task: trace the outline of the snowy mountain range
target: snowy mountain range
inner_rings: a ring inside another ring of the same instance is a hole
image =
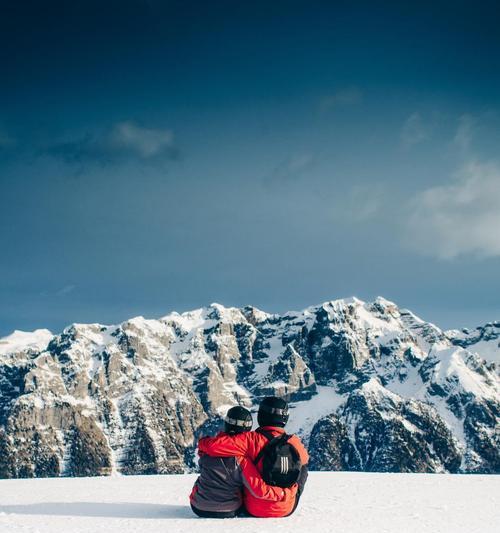
[[[0,340],[0,477],[83,476],[87,475],[179,473],[193,467],[197,437],[216,429],[226,409],[239,403],[255,410],[262,395],[284,395],[292,402],[288,432],[298,432],[309,447],[312,469],[399,472],[457,472],[500,473],[500,379],[498,368],[500,353],[500,321],[471,330],[444,331],[381,297],[369,304],[354,298],[327,302],[298,312],[271,315],[252,307],[226,308],[218,304],[182,314],[173,313],[157,320],[136,317],[117,325],[73,324],[56,336],[46,329],[28,333],[18,331]]]

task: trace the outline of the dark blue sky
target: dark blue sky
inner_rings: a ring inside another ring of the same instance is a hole
[[[137,314],[157,316],[217,302],[240,306],[248,304],[279,312],[353,294],[367,300],[380,294],[445,327],[472,325],[500,318],[500,62],[499,9],[494,2],[248,2],[88,1],[66,2],[0,2],[0,336],[16,329],[47,327],[56,330],[73,321],[116,322]]]

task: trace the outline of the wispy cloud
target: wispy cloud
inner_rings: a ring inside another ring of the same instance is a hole
[[[77,289],[77,285],[73,284],[69,284],[64,286],[57,289],[45,290],[39,293],[41,295],[39,296],[48,297],[52,297],[54,296],[59,297],[63,297],[71,293],[76,289]]]
[[[467,254],[482,257],[491,257],[500,256],[500,167],[495,163],[468,162],[449,183],[424,190],[415,197],[409,207],[410,213],[408,224],[407,242],[419,252],[443,259],[450,259]]]
[[[127,121],[116,124],[109,136],[109,144],[119,150],[130,150],[136,153],[140,157],[145,159],[161,155],[172,155],[174,135],[172,131],[168,129],[158,129],[141,127],[131,121]]]
[[[179,155],[174,143],[174,133],[169,129],[159,129],[143,127],[132,121],[124,121],[116,124],[110,129],[100,134],[87,134],[77,139],[54,143],[44,148],[41,153],[63,160],[66,164],[79,165],[89,162],[96,162],[100,164],[109,164],[118,163],[132,159],[138,159],[145,162],[150,161],[161,161],[174,159]]]
[[[333,215],[337,220],[348,221],[351,223],[358,223],[362,224],[371,221],[380,214],[384,206],[384,199],[386,196],[384,193],[384,185],[381,183],[359,183],[354,185],[344,193],[340,194],[332,200]]]
[[[314,163],[314,158],[312,154],[304,152],[299,152],[294,154],[293,154],[276,166],[269,177],[266,181],[275,182],[291,181],[303,177],[305,173]]]
[[[71,284],[63,287],[58,290],[57,290],[55,294],[58,296],[63,296],[68,294],[72,292],[76,289],[76,285],[72,284]]]
[[[408,148],[421,143],[429,139],[430,137],[430,126],[425,124],[419,112],[415,112],[407,118],[402,128],[400,137],[403,147]]]
[[[473,135],[474,129],[476,125],[477,121],[472,115],[468,114],[464,114],[460,117],[459,117],[457,130],[453,140],[454,144],[463,151],[467,151],[470,147]]]
[[[360,221],[364,221],[374,218],[380,210],[382,206],[382,188],[381,184],[371,185],[368,184],[355,186],[351,191],[351,199],[352,214],[355,220]]]
[[[363,99],[363,92],[357,87],[349,87],[340,89],[332,94],[326,96],[321,99],[320,106],[320,110],[324,112],[336,107],[339,107],[361,103]]]

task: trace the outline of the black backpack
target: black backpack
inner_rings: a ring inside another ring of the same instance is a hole
[[[298,481],[302,465],[299,454],[295,448],[288,441],[291,436],[284,433],[275,437],[270,432],[260,429],[255,430],[266,437],[269,441],[260,451],[255,460],[256,467],[261,459],[263,459],[262,470],[262,478],[268,485],[283,487],[283,488],[290,487]]]

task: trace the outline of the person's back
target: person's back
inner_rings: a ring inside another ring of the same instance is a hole
[[[260,428],[256,431],[248,432],[232,436],[221,433],[213,438],[207,437],[199,440],[199,451],[217,457],[226,457],[238,455],[244,456],[254,463],[261,451],[269,442],[268,438],[261,430],[275,436],[285,433],[284,427],[288,419],[288,409],[285,400],[273,397],[267,397],[260,404],[258,417]],[[244,490],[244,501],[247,511],[254,516],[265,517],[280,517],[289,515],[295,510],[307,479],[308,470],[307,465],[309,457],[307,451],[298,437],[293,434],[288,441],[298,452],[302,466],[297,483],[287,490],[286,497],[279,501],[267,501],[257,498],[249,490]],[[262,473],[262,459],[256,466],[258,471]]]
[[[200,457],[199,462],[200,474],[195,483],[190,495],[190,501],[193,512],[199,516],[207,518],[228,518],[237,516],[244,509],[242,493],[243,489],[260,501],[280,502],[291,498],[291,490],[267,485],[262,479],[256,467],[249,460],[238,454],[224,457],[212,457],[200,451]],[[238,434],[242,435],[250,431],[252,424],[251,412],[238,406],[229,410],[224,423],[225,432],[218,434],[230,438]]]
[[[218,517],[223,518],[236,516],[243,506],[241,473],[236,457],[211,457],[207,455],[202,455],[199,460],[200,475],[196,481],[190,496],[191,505],[196,514],[210,518],[214,514]]]

